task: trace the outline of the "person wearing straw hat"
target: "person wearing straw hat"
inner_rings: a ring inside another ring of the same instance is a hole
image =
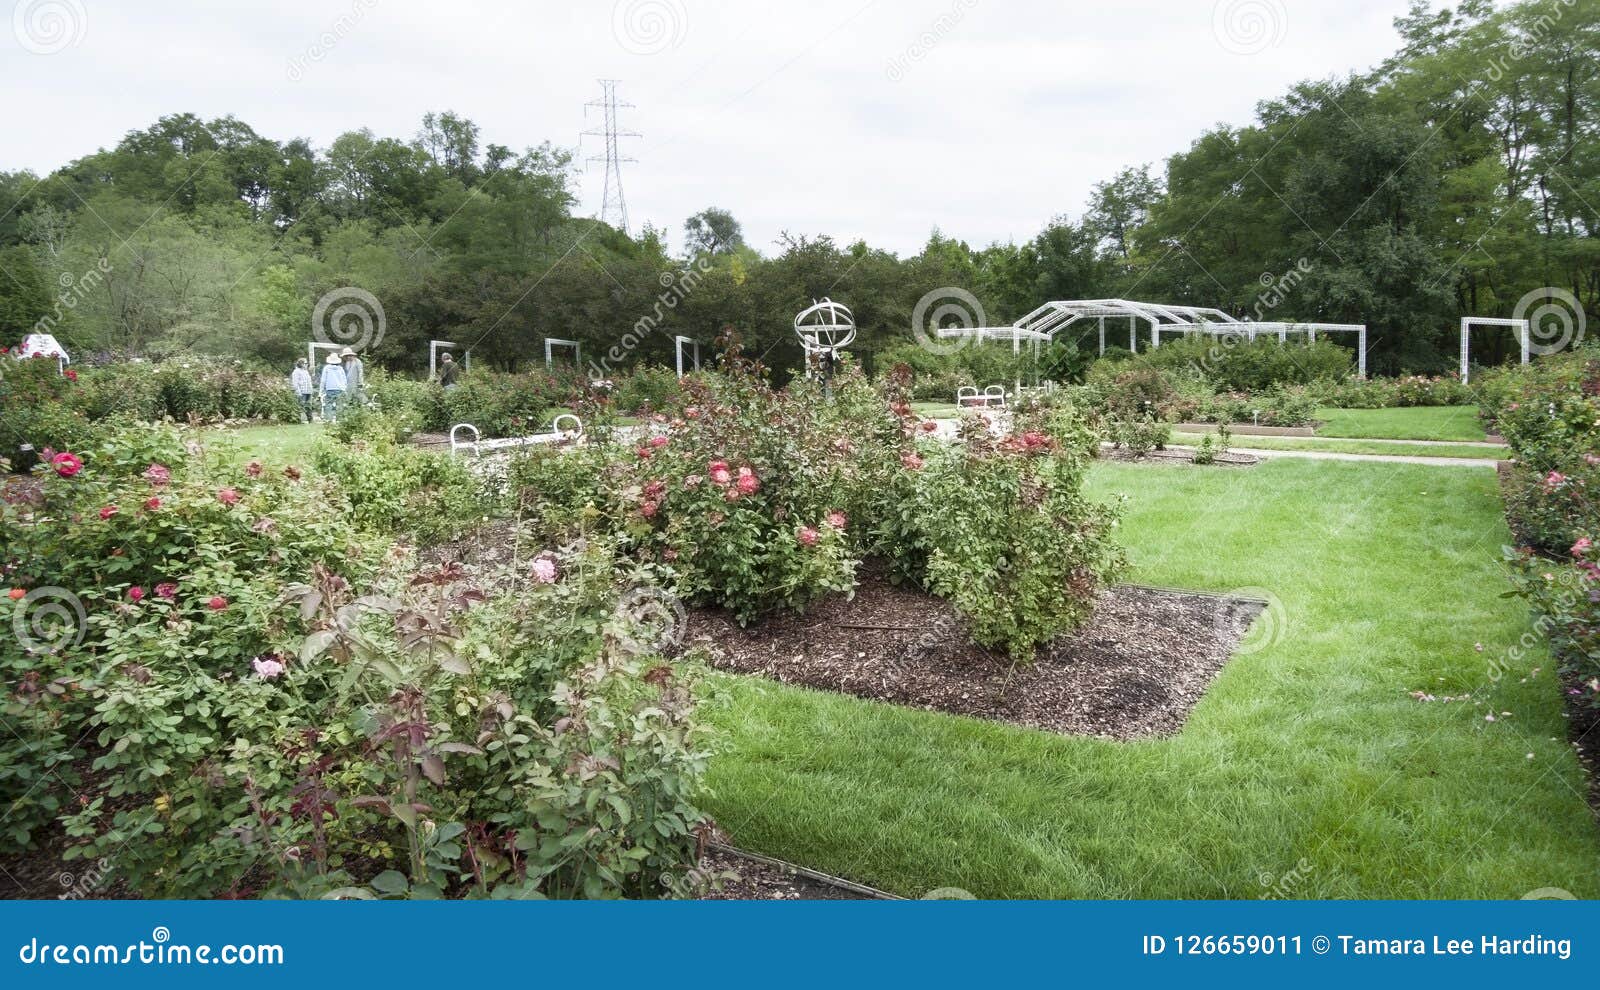
[[[346,380],[346,388],[345,393],[346,401],[358,405],[364,403],[364,366],[357,354],[351,348],[347,347],[341,351],[341,362]]]
[[[346,376],[338,355],[330,352],[327,357],[321,373],[320,384],[322,395],[322,410],[324,423],[336,422],[339,405],[346,389]]]

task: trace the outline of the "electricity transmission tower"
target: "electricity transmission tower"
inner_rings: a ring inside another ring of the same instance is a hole
[[[591,156],[587,162],[605,161],[604,191],[600,219],[622,230],[625,234],[629,233],[627,209],[621,179],[621,164],[637,162],[634,158],[621,156],[618,144],[619,138],[640,137],[637,132],[618,129],[618,109],[634,109],[634,104],[616,101],[616,79],[599,79],[602,90],[602,98],[585,103],[585,116],[590,108],[601,108],[604,120],[602,128],[583,131],[583,135],[602,137],[606,146],[604,155]]]

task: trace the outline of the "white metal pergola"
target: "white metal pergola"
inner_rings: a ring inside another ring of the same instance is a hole
[[[460,349],[460,345],[454,341],[439,339],[432,339],[429,343],[429,377],[430,381],[436,376],[438,355],[441,350],[447,348]],[[462,352],[463,368],[470,371],[471,351],[469,347]]]
[[[1219,309],[1119,299],[1092,300],[1056,300],[1045,303],[1007,327],[948,328],[937,331],[940,337],[974,336],[977,340],[1011,339],[1016,350],[1023,339],[1050,341],[1062,330],[1084,319],[1094,319],[1098,325],[1099,353],[1105,354],[1107,319],[1128,319],[1129,350],[1136,350],[1140,322],[1149,326],[1151,347],[1159,347],[1162,332],[1244,337],[1253,341],[1259,335],[1275,335],[1283,343],[1291,333],[1303,333],[1313,342],[1318,333],[1357,333],[1358,374],[1366,378],[1367,329],[1365,325],[1291,322],[1255,322],[1240,320]]]
[[[1460,374],[1463,384],[1469,380],[1469,349],[1470,329],[1475,326],[1512,327],[1517,333],[1520,345],[1520,364],[1527,365],[1530,361],[1530,321],[1523,319],[1479,317],[1468,316],[1461,319],[1460,328]]]
[[[545,359],[547,371],[553,369],[553,347],[560,346],[572,348],[575,366],[581,367],[582,363],[581,354],[581,345],[576,340],[556,338],[545,338],[544,345]]]
[[[685,345],[689,345],[692,349],[692,370],[698,371],[700,367],[700,349],[697,341],[686,336],[677,335],[674,339],[675,344],[676,368],[678,377],[682,378],[685,374],[684,367]]]

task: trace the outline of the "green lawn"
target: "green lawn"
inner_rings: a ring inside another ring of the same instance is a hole
[[[1275,640],[1225,668],[1178,737],[1130,743],[1066,737],[728,676],[729,694],[713,718],[726,731],[725,750],[712,762],[710,810],[741,845],[912,896],[952,885],[990,897],[1255,898],[1294,870],[1293,897],[1514,898],[1539,887],[1562,887],[1582,897],[1600,896],[1600,837],[1582,796],[1585,780],[1565,738],[1559,691],[1541,644],[1495,679],[1488,668],[1531,629],[1496,563],[1506,534],[1492,474],[1392,464],[1276,460],[1242,473],[1100,463],[1091,472],[1094,493],[1130,497],[1121,532],[1138,582],[1212,590],[1265,588],[1283,604]],[[1474,696],[1466,703],[1418,702],[1408,692]]]
[[[1360,440],[1234,435],[1230,443],[1230,448],[1252,448],[1266,450],[1303,450],[1378,455],[1394,455],[1478,459],[1510,456],[1510,451],[1479,447],[1394,443],[1376,443]],[[1174,433],[1172,442],[1176,444],[1198,445],[1203,435],[1190,433]]]
[[[1374,409],[1318,409],[1314,418],[1325,421],[1317,430],[1318,436],[1393,439],[1483,441],[1486,436],[1474,406],[1447,406]]]
[[[307,424],[276,424],[231,428],[216,428],[204,430],[204,440],[208,444],[219,449],[227,448],[236,452],[240,460],[258,459],[285,462],[307,462],[317,441],[324,436],[324,426],[319,423]]]

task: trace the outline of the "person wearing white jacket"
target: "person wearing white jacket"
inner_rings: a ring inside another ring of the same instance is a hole
[[[329,352],[321,373],[320,384],[322,395],[322,414],[325,423],[336,422],[339,406],[346,389],[347,379],[338,355]]]

